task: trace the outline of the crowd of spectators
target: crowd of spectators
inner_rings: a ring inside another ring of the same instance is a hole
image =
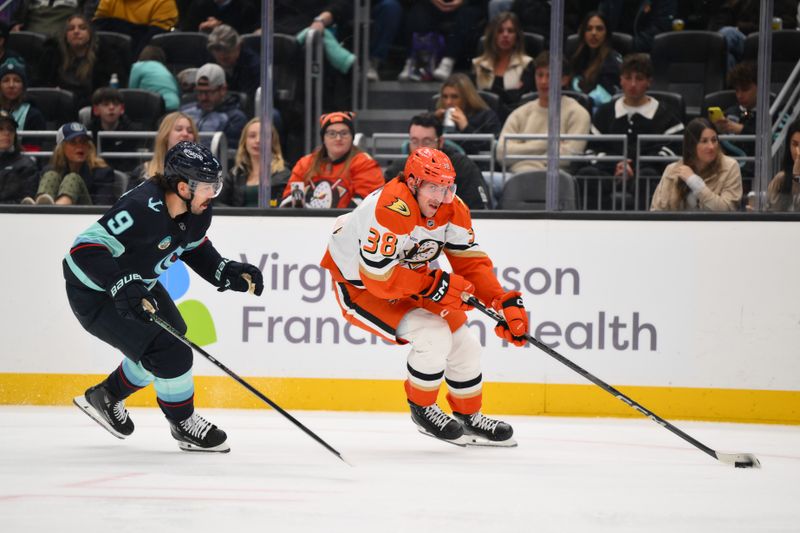
[[[245,45],[243,35],[260,33],[261,2],[257,0],[65,0],[7,2],[0,18],[0,155],[9,161],[0,178],[0,203],[106,204],[157,170],[166,149],[184,138],[210,144],[208,133],[222,133],[228,142],[230,163],[222,205],[257,206],[260,165],[260,121],[253,111],[263,63],[256,49]],[[684,142],[645,144],[642,154],[672,157],[674,164],[638,164],[631,152],[624,159],[619,144],[583,139],[560,142],[561,155],[598,155],[599,161],[562,162],[563,169],[596,186],[585,191],[587,209],[637,208],[731,210],[743,209],[755,166],[730,158],[754,156],[754,141],[720,141],[717,135],[754,135],[757,86],[755,64],[743,60],[742,45],[757,18],[758,1],[729,0],[688,7],[674,0],[577,0],[565,2],[564,37],[575,36],[562,64],[561,134],[624,134],[630,149],[639,134],[684,134]],[[550,74],[548,51],[530,50],[530,35],[539,34],[546,48],[549,31],[550,2],[535,0],[373,0],[367,76],[370,81],[393,78],[410,83],[421,80],[441,82],[431,114],[409,116],[409,137],[403,150],[420,143],[444,149],[464,176],[458,191],[471,208],[490,208],[501,195],[506,176],[468,158],[485,150],[479,141],[447,140],[447,134],[489,133],[497,139],[496,166],[506,161],[510,175],[546,169],[547,140],[517,138],[518,134],[547,134]],[[389,178],[402,160],[383,169],[355,143],[355,118],[349,104],[352,65],[353,3],[342,0],[277,0],[274,6],[274,30],[304,40],[310,30],[322,31],[326,70],[320,145],[307,155],[287,143],[298,122],[290,109],[276,109],[272,118],[272,204],[284,206],[351,207]],[[736,102],[711,121],[683,116],[659,97],[648,94],[653,78],[652,50],[655,35],[685,28],[718,31],[726,39],[728,54],[727,86],[735,92]],[[138,89],[157,94],[163,100],[155,141],[112,135],[98,139],[101,132],[132,132],[142,128],[130,118],[122,89]],[[206,49],[196,51],[207,63],[177,71],[154,37],[172,31],[206,33]],[[30,87],[64,88],[74,100],[71,120],[57,123],[55,141],[25,132],[46,130],[50,120],[26,93]],[[769,208],[796,209],[797,179],[790,179],[800,135],[789,125],[784,165],[770,185]],[[43,35],[41,59],[32,64],[8,44],[17,30]],[[774,2],[783,28],[797,27],[798,2]],[[624,57],[611,37],[616,31],[630,37]],[[124,47],[105,32],[117,32],[130,37]],[[52,151],[52,157],[34,157],[38,151]],[[155,154],[148,162],[136,152]],[[599,158],[619,153],[620,159]]]

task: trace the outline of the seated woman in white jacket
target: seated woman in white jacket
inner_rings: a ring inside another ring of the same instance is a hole
[[[739,164],[733,159],[722,154],[716,132],[711,123],[705,118],[696,118],[689,122],[684,132],[682,159],[667,166],[652,198],[651,211],[674,211],[695,210],[718,211],[735,211],[739,209],[742,196],[742,178]]]

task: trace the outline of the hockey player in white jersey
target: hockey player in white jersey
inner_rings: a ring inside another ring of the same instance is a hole
[[[456,195],[455,174],[449,158],[440,150],[420,147],[409,156],[403,172],[380,189],[367,196],[354,211],[338,219],[321,265],[332,273],[336,297],[346,320],[385,339],[400,344],[410,344],[405,389],[413,420],[422,433],[459,445],[515,446],[510,424],[484,416],[480,411],[482,400],[481,345],[466,326],[466,311],[473,309],[462,300],[463,292],[473,294],[503,314],[505,321],[494,328],[497,335],[514,345],[523,346],[527,341],[521,336],[527,333],[528,321],[520,292],[503,290],[493,271],[492,262],[475,241],[469,209]],[[453,412],[453,418],[443,412],[435,401],[443,379],[448,387],[447,400]],[[429,267],[443,251],[453,269],[452,273]]]

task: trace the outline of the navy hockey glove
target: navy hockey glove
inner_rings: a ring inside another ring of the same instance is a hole
[[[223,259],[218,266],[215,276],[219,283],[218,291],[222,292],[228,289],[239,292],[249,292],[252,283],[254,295],[259,296],[262,294],[264,286],[262,273],[258,268],[250,264]],[[244,276],[250,277],[249,282]]]
[[[107,291],[113,299],[117,311],[123,318],[148,322],[152,321],[151,314],[142,306],[142,300],[148,301],[154,310],[158,310],[157,302],[154,297],[150,292],[139,274],[134,273],[121,276]]]

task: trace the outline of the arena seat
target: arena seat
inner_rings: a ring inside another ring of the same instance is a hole
[[[800,58],[800,31],[794,30],[780,30],[772,32],[771,92],[778,94]],[[746,37],[744,48],[743,60],[756,61],[758,54],[758,32],[753,32]]]
[[[213,62],[213,58],[207,50],[208,34],[200,32],[182,32],[178,31],[154,35],[149,43],[158,46],[163,49],[167,58],[167,67],[175,74],[186,68],[197,67],[209,62]]]
[[[158,126],[159,120],[165,113],[165,104],[163,99],[160,94],[151,91],[139,89],[119,89],[123,98],[125,107],[125,114],[133,123],[134,129],[145,131],[155,131]]]
[[[77,110],[75,106],[74,94],[70,91],[54,87],[31,87],[26,90],[26,99],[34,104],[42,113],[45,119],[47,130],[56,130],[65,123],[77,120]]]
[[[25,60],[29,82],[35,73],[36,67],[41,59],[43,47],[47,37],[43,34],[27,31],[17,31],[15,32],[10,32],[5,43],[5,47],[16,52]]]
[[[727,58],[726,42],[720,33],[708,31],[681,31],[664,33],[656,35],[651,55],[654,68],[653,89],[682,94],[686,103],[686,112],[691,119],[699,115],[704,95],[716,91],[724,89]]]
[[[505,184],[498,202],[498,209],[517,210],[544,210],[546,206],[546,188],[547,174],[545,170],[524,172],[512,176]],[[579,197],[577,181],[573,176],[563,171],[559,171],[560,178],[559,183],[559,191],[558,210],[577,210],[577,201]]]

